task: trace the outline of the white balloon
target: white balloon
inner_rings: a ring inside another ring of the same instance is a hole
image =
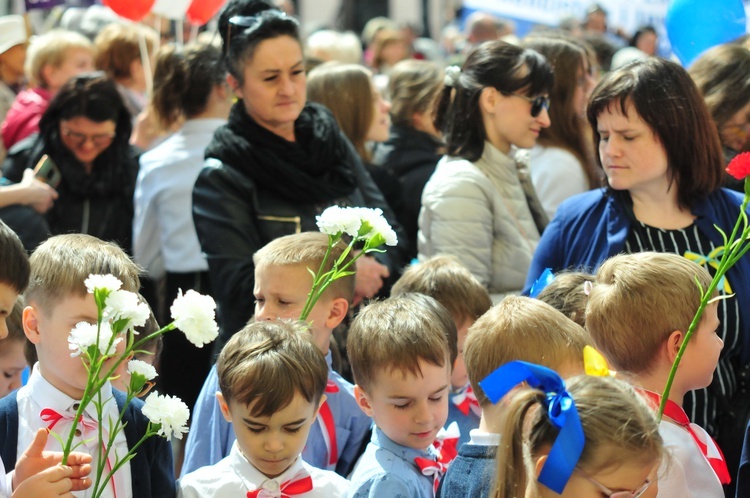
[[[156,0],[152,10],[153,13],[175,20],[183,19],[192,1],[193,0]]]

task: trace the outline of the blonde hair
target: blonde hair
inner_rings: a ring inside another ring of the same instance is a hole
[[[4,340],[0,340],[0,352],[4,347],[4,345],[12,341],[21,341],[26,342],[26,338],[23,327],[22,320],[22,316],[24,305],[24,300],[22,296],[18,296],[13,308],[7,317],[6,321],[8,333],[8,335]]]
[[[487,406],[491,404],[478,383],[499,367],[511,361],[519,360],[541,365],[556,371],[570,363],[579,363],[583,370],[583,348],[590,343],[588,335],[584,329],[547,304],[535,299],[518,296],[509,296],[480,317],[469,330],[463,352],[466,366],[472,388],[481,406]]]
[[[448,310],[457,324],[462,324],[468,320],[473,322],[490,309],[492,302],[487,290],[455,256],[437,255],[416,264],[409,266],[392,288],[391,295],[397,295],[412,292],[424,294],[434,298]]]
[[[362,47],[357,35],[350,31],[342,32],[331,30],[320,30],[311,34],[307,39],[305,45],[306,56],[319,59],[324,62],[331,61],[337,61],[342,63],[355,64],[359,63],[362,59]]]
[[[567,389],[575,403],[585,437],[585,444],[577,466],[590,475],[625,462],[636,462],[645,465],[658,463],[664,454],[663,442],[653,412],[628,384],[610,377],[578,376],[567,381]],[[530,475],[535,475],[529,462],[540,455],[541,450],[552,445],[560,431],[552,424],[542,404],[546,399],[546,392],[526,387],[522,387],[508,395],[502,417],[502,440],[497,452],[497,468],[494,489],[491,495],[495,498],[511,498],[525,495]]]
[[[102,29],[96,37],[94,43],[97,51],[95,62],[97,68],[106,72],[109,77],[117,81],[131,76],[131,66],[132,62],[141,60],[141,52],[139,38],[143,35],[149,53],[153,54],[158,41],[158,37],[155,31],[148,27],[137,24],[111,23]]]
[[[70,51],[76,49],[89,51],[93,56],[96,51],[91,41],[79,33],[62,29],[55,29],[43,34],[32,38],[28,50],[25,65],[25,71],[31,87],[38,86],[47,89],[47,84],[42,73],[45,66],[51,66],[58,68],[63,64]]]
[[[447,310],[433,298],[420,294],[410,293],[396,296],[368,305],[355,318],[349,330],[347,341],[347,351],[355,382],[366,392],[370,389],[378,372],[385,370],[396,370],[416,376],[422,374],[418,364],[419,359],[436,366],[453,365],[457,355],[457,335],[456,326]]]
[[[615,369],[636,374],[649,371],[659,348],[674,330],[686,332],[700,303],[701,293],[697,285],[706,290],[712,279],[706,269],[676,254],[651,252],[642,252],[615,256],[605,261],[596,272],[596,277],[586,308],[586,324],[596,347],[601,351]]]
[[[38,306],[47,314],[63,299],[70,296],[85,297],[87,292],[84,282],[91,274],[111,274],[122,282],[122,289],[137,293],[140,287],[139,276],[139,268],[121,248],[114,243],[104,241],[86,234],[65,234],[49,238],[38,247],[30,258],[31,272],[30,281],[25,297],[27,304]]]
[[[553,307],[581,326],[585,328],[585,318],[586,306],[588,299],[586,288],[586,282],[594,283],[594,276],[583,272],[571,271],[563,271],[555,275],[554,280],[545,287],[539,294],[537,298]]]
[[[328,249],[328,236],[320,232],[303,232],[277,238],[268,243],[253,255],[253,262],[256,269],[273,266],[305,265],[314,272],[317,272],[322,263]],[[355,275],[349,275],[336,280],[329,286],[323,295],[333,298],[344,298],[350,303],[354,297]],[[331,250],[325,270],[331,270],[334,261],[339,259],[346,248],[344,241],[339,241]],[[350,271],[355,272],[355,267],[351,266]],[[351,255],[345,261],[350,261]],[[312,286],[312,277],[310,282]]]
[[[439,66],[433,62],[421,60],[408,59],[399,62],[393,66],[389,73],[388,96],[391,103],[391,116],[394,124],[414,129],[413,117],[415,113],[426,113],[432,110],[443,88],[444,77],[443,72]]]
[[[217,371],[220,389],[227,403],[232,400],[245,405],[253,404],[251,414],[257,417],[269,417],[289,405],[298,392],[305,400],[317,407],[327,383],[328,369],[324,356],[314,343],[308,329],[301,322],[276,321],[251,322],[231,338],[221,351],[217,361]]]

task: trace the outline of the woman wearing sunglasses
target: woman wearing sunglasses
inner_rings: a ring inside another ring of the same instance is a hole
[[[547,267],[555,271],[571,268],[594,268],[613,254],[646,251],[678,253],[714,272],[715,261],[721,257],[724,242],[718,228],[729,234],[739,214],[742,197],[736,192],[720,188],[723,178],[723,159],[719,134],[700,93],[686,71],[675,63],[655,58],[635,62],[607,75],[594,90],[587,109],[587,117],[593,129],[599,162],[606,176],[607,187],[580,194],[562,203],[543,234],[531,265],[526,285],[529,289]],[[690,391],[685,398],[684,407],[690,419],[716,437],[727,459],[730,469],[736,469],[741,436],[729,436],[731,427],[744,426],[744,421],[733,421],[734,415],[730,413],[735,393],[739,396],[737,372],[750,358],[748,307],[742,304],[750,295],[750,258],[741,258],[727,274],[725,282],[716,289],[723,295],[737,294],[735,298],[719,300],[718,311],[721,324],[716,333],[725,341],[712,386],[707,389]],[[723,441],[723,434],[733,440]]]
[[[230,112],[228,123],[217,130],[205,153],[205,167],[197,179],[193,193],[193,216],[201,248],[206,255],[215,298],[220,308],[221,342],[242,328],[251,316],[254,279],[253,254],[268,242],[281,236],[303,231],[318,231],[314,217],[331,204],[381,208],[395,229],[393,216],[350,142],[343,135],[331,113],[321,105],[307,102],[305,64],[297,21],[263,1],[233,0],[228,3],[218,19],[229,73],[227,80],[238,99]],[[389,267],[368,256],[358,259],[355,301],[376,294],[390,272]],[[399,262],[398,251],[389,251],[381,261]]]
[[[41,118],[39,133],[12,147],[3,165],[3,175],[11,181],[20,182],[26,168],[37,169],[37,177],[57,190],[58,198],[45,214],[51,233],[86,233],[108,241],[114,241],[127,251],[131,251],[133,209],[133,195],[138,167],[134,151],[128,143],[132,128],[129,114],[113,82],[102,71],[72,77],[58,92]]]
[[[420,258],[440,253],[452,254],[458,257],[492,294],[520,291],[534,251],[548,218],[537,198],[525,167],[514,159],[515,148],[533,148],[542,129],[550,125],[547,95],[553,84],[552,67],[539,53],[502,42],[489,42],[479,46],[470,53],[462,68],[448,68],[445,80],[446,86],[438,103],[435,125],[445,134],[447,155],[440,161],[423,191],[419,223],[418,246]]]

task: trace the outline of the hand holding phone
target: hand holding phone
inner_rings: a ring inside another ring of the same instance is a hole
[[[40,159],[34,169],[35,177],[39,180],[56,189],[62,181],[62,175],[59,169],[49,156],[45,153]]]

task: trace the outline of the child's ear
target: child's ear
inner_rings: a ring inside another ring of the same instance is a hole
[[[358,405],[363,412],[368,416],[372,418],[373,416],[373,411],[371,406],[367,395],[362,388],[358,385],[354,385],[354,395]]]
[[[329,329],[333,329],[339,325],[344,319],[348,311],[349,303],[345,298],[337,298],[332,301],[328,317],[325,323],[325,327]]]
[[[41,341],[40,335],[38,329],[38,316],[39,310],[38,310],[31,306],[27,306],[23,309],[22,316],[22,323],[25,334],[29,341],[35,345],[40,343]]]
[[[684,335],[682,331],[678,330],[674,330],[669,336],[666,342],[666,355],[670,363],[674,363],[674,361],[681,346],[684,339]]]
[[[486,87],[481,90],[479,100],[479,104],[481,109],[485,112],[489,114],[495,114],[495,109],[496,101],[498,96],[498,92],[495,88],[491,87]]]
[[[216,393],[217,402],[219,403],[220,409],[226,421],[232,423],[232,417],[227,403],[221,392]]]
[[[548,456],[547,454],[543,454],[537,458],[534,464],[534,470],[535,474],[534,479],[535,481],[539,476],[540,475],[545,463],[546,463]]]

